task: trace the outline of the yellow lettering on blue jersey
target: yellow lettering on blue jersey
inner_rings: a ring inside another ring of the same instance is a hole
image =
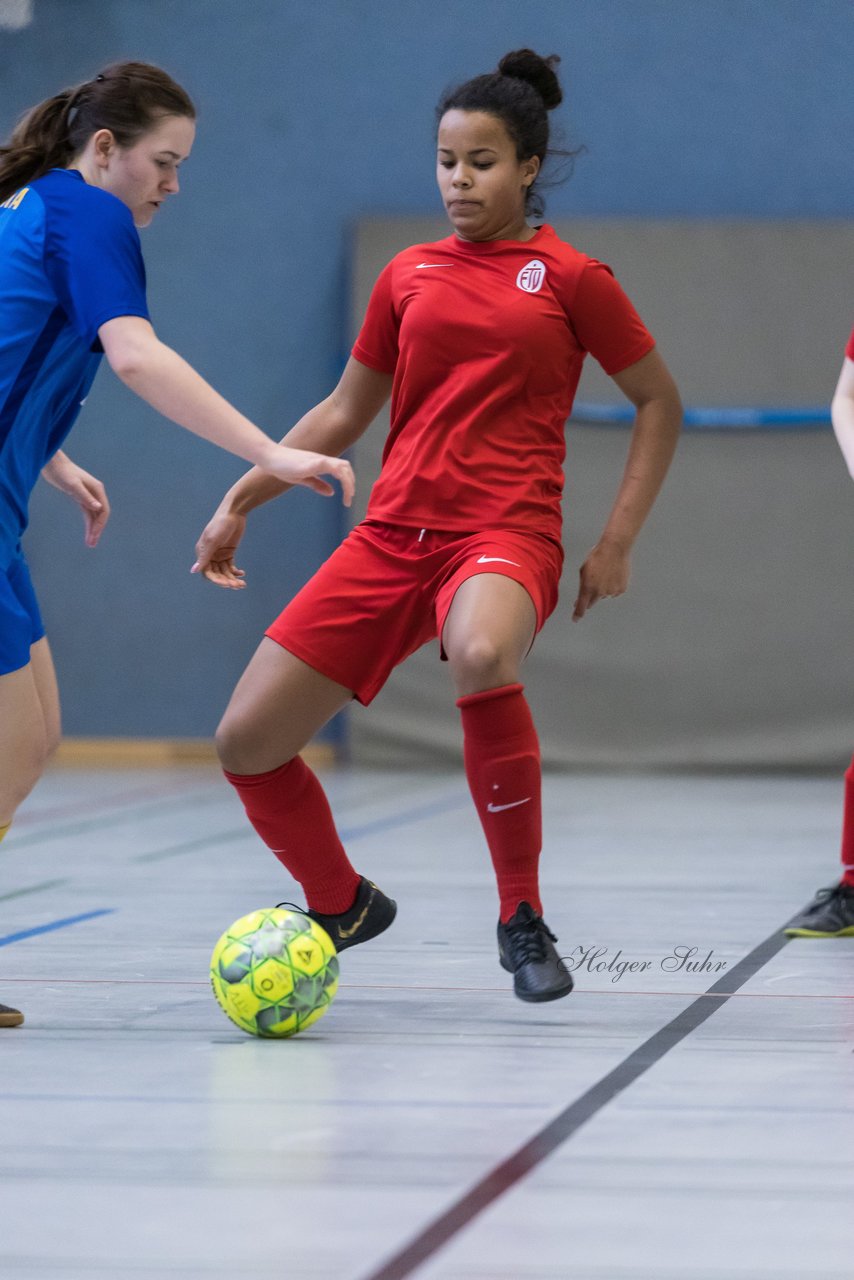
[[[17,209],[29,191],[29,187],[25,187],[15,193],[0,205],[0,208],[11,209]]]

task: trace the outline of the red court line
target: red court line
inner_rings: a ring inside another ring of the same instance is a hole
[[[735,992],[730,994],[705,991],[677,991],[597,989],[575,989],[572,996],[666,996],[681,999],[685,997],[698,996],[723,999],[822,1000],[854,1001],[854,993],[842,995],[830,995],[815,993],[795,993]],[[4,986],[12,984],[53,985],[162,985],[178,987],[200,986],[207,987],[211,984],[206,980],[131,979],[109,978],[17,978],[3,976],[2,981]],[[340,990],[430,991],[484,994],[506,992],[506,986],[494,987],[441,986],[422,984],[392,984],[342,983],[338,984]]]

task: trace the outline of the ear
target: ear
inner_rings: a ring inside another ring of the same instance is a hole
[[[117,148],[115,137],[109,129],[100,129],[92,136],[90,143],[95,163],[102,168],[107,166],[112,155]]]
[[[521,168],[522,178],[522,183],[524,188],[529,188],[536,179],[540,169],[540,160],[538,156],[533,156],[522,162]]]

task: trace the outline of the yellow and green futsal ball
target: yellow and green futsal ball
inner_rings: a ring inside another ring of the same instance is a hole
[[[335,948],[327,932],[306,914],[282,908],[269,908],[254,911],[234,922],[221,936],[214,948],[211,960],[211,982],[216,999],[227,1016],[242,1030],[259,1037],[282,1038],[292,1036],[316,1022],[328,1009],[337,991],[339,966]]]

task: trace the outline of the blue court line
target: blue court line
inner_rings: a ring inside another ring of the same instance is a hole
[[[353,840],[402,826],[472,804],[470,797],[467,793],[444,798],[376,820],[340,830],[339,834],[342,841]]]
[[[254,831],[248,823],[244,827],[232,829],[213,835],[207,835],[194,838],[166,848],[132,856],[130,861],[146,863],[158,861],[202,849],[207,849],[219,845],[226,844],[254,837]]]
[[[683,422],[686,429],[734,430],[826,430],[832,425],[828,404],[796,406],[722,406],[716,407],[690,406],[685,408]],[[585,402],[575,402],[570,419],[583,424],[596,425],[622,425],[634,423],[635,409],[632,405]]]
[[[0,937],[0,947],[34,936],[40,935],[108,914],[113,913],[116,909],[110,908],[108,909],[100,909],[61,919],[47,924]]]
[[[447,797],[375,820],[340,830],[339,835],[343,841],[352,841],[379,832],[410,824],[470,804],[470,797],[466,794]],[[255,838],[252,829],[248,823],[243,827],[229,830],[216,834],[197,837],[166,848],[132,856],[131,861],[146,863],[159,861],[215,846]]]

